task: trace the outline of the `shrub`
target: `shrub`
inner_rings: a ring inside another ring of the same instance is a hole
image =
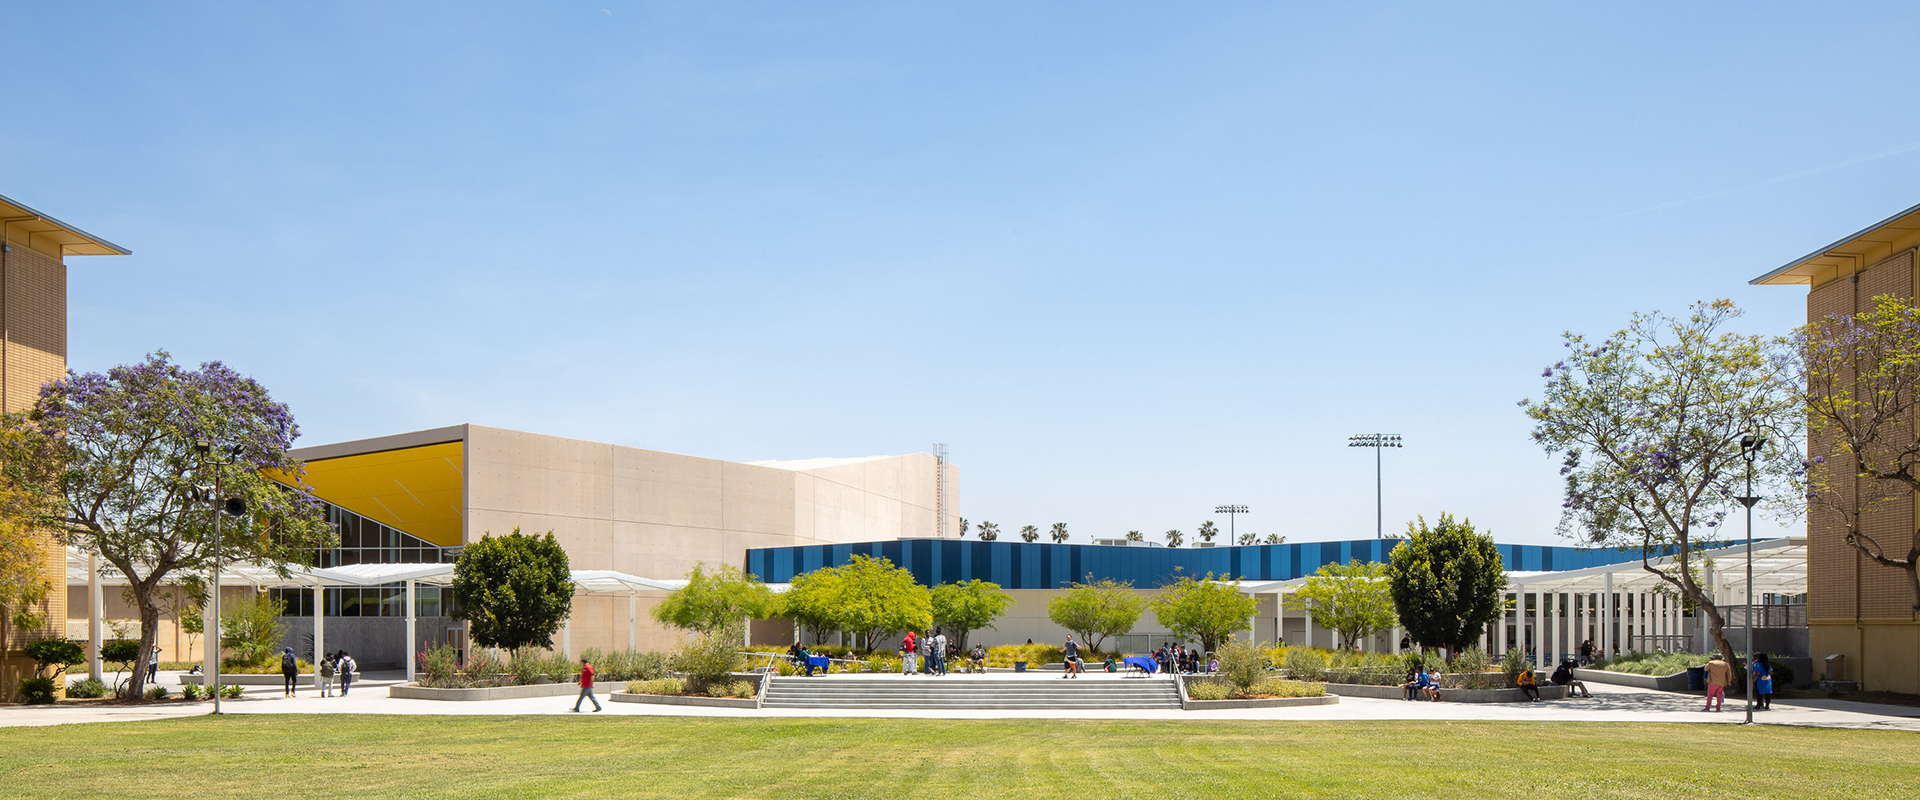
[[[1513,685],[1512,679],[1506,679],[1489,673],[1492,663],[1487,653],[1475,646],[1456,653],[1451,668],[1456,677],[1456,683],[1463,688],[1480,689],[1490,689]],[[1501,663],[1504,671],[1505,661]]]
[[[165,699],[170,695],[167,687],[156,685],[147,689],[146,698],[154,700],[161,700]]]
[[[106,683],[90,677],[75,682],[70,685],[67,693],[69,698],[90,699],[104,697],[107,692]]]
[[[449,688],[457,671],[456,666],[458,651],[450,645],[441,645],[430,650],[424,649],[416,655],[419,684],[426,687]]]
[[[1322,680],[1327,668],[1327,658],[1317,651],[1307,648],[1290,648],[1285,655],[1285,671],[1289,677],[1299,680]]]
[[[194,701],[201,699],[201,686],[194,684],[187,684],[182,687],[182,695],[185,700]],[[72,694],[71,689],[69,694]]]
[[[1233,640],[1222,646],[1217,653],[1219,664],[1218,676],[1237,693],[1245,694],[1268,675],[1263,655],[1256,647]]]
[[[22,680],[20,686],[20,693],[28,704],[49,704],[55,702],[55,690],[56,684],[52,678],[35,677]]]
[[[1683,672],[1688,668],[1702,666],[1708,661],[1709,656],[1680,653],[1639,653],[1595,663],[1592,668],[1603,670],[1636,674],[1665,676]],[[1743,662],[1735,665],[1737,670],[1743,666]]]
[[[41,639],[28,644],[24,649],[24,654],[38,663],[43,671],[51,668],[51,673],[45,676],[58,679],[69,665],[77,664],[86,660],[85,652],[77,643],[61,639]]]
[[[223,684],[220,688],[220,694],[223,699],[237,699],[241,697],[243,692],[243,687],[237,684]]]
[[[669,672],[669,655],[661,652],[647,652],[636,654],[633,660],[633,673],[631,677],[643,680],[655,680],[667,677]]]
[[[543,661],[542,672],[557,683],[567,683],[572,680],[578,668],[578,661],[560,652],[548,653]]]
[[[1210,679],[1189,681],[1187,685],[1188,697],[1192,700],[1204,701],[1227,700],[1233,693],[1233,689],[1224,682]]]
[[[757,693],[757,683],[743,680],[734,682],[731,687],[731,695],[738,698],[749,699],[753,698]]]
[[[221,610],[221,647],[232,653],[236,664],[253,666],[266,665],[277,667],[280,644],[286,632],[286,626],[279,622],[279,618],[284,612],[284,605],[266,595],[256,595],[253,599],[236,601]]]
[[[662,678],[650,680],[633,681],[628,684],[627,692],[637,694],[680,695],[685,692],[685,682],[678,678]]]
[[[468,684],[477,687],[490,687],[502,685],[503,681],[512,681],[511,677],[503,679],[502,675],[508,672],[508,664],[490,649],[483,648],[470,653],[467,662],[466,678]]]
[[[1325,684],[1289,680],[1274,677],[1263,680],[1255,686],[1251,693],[1255,695],[1279,697],[1316,697],[1325,696],[1326,692]]]
[[[671,660],[672,669],[685,674],[698,692],[715,683],[727,683],[732,673],[744,667],[744,658],[737,649],[743,634],[738,626],[729,626],[695,635],[676,650]]]
[[[506,670],[512,677],[513,682],[517,685],[531,685],[544,673],[544,655],[530,647],[512,652]]]
[[[1512,686],[1517,685],[1518,677],[1524,672],[1533,668],[1524,653],[1516,648],[1509,648],[1502,658],[1501,666],[1504,682],[1503,686]]]

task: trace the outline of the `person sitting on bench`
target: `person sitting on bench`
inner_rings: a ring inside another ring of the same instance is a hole
[[[1551,683],[1569,688],[1569,693],[1577,690],[1582,698],[1591,698],[1591,694],[1583,682],[1573,677],[1573,670],[1577,665],[1577,661],[1567,660],[1562,662],[1549,678]]]
[[[1536,677],[1534,672],[1530,667],[1522,671],[1517,677],[1517,685],[1530,702],[1539,702],[1541,698],[1536,683]]]

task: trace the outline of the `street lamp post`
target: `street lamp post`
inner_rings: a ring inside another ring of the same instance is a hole
[[[221,713],[220,680],[220,615],[221,573],[224,566],[222,532],[223,516],[242,516],[245,512],[245,502],[239,498],[223,499],[222,484],[224,467],[232,465],[237,459],[240,449],[236,447],[226,449],[224,459],[212,457],[212,447],[204,442],[195,445],[194,450],[202,458],[204,463],[215,468],[215,480],[212,487],[196,487],[195,498],[207,500],[213,518],[215,559],[210,590],[210,608],[203,621],[203,632],[207,640],[203,684],[210,687],[216,716]]]
[[[1376,502],[1377,524],[1376,539],[1384,539],[1384,532],[1382,462],[1381,452],[1385,448],[1402,448],[1401,436],[1394,434],[1384,434],[1377,433],[1350,436],[1349,447],[1373,447],[1376,451]]]
[[[1734,498],[1745,507],[1746,519],[1746,582],[1745,657],[1749,663],[1746,672],[1745,690],[1746,696],[1746,724],[1753,723],[1755,677],[1752,670],[1753,651],[1754,601],[1752,531],[1752,508],[1760,499],[1753,494],[1752,484],[1755,460],[1765,439],[1757,434],[1746,434],[1741,441],[1742,456],[1746,463],[1746,495]]]
[[[1248,505],[1217,505],[1214,514],[1229,514],[1230,525],[1229,544],[1237,544],[1234,522],[1238,515],[1248,513]]]

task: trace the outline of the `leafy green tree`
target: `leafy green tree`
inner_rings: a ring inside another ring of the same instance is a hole
[[[1251,533],[1239,535],[1238,544],[1242,546],[1249,546],[1257,543],[1257,534]]]
[[[652,617],[663,625],[702,632],[739,624],[748,619],[765,619],[776,615],[781,607],[777,595],[756,577],[730,565],[723,565],[708,573],[703,563],[697,563],[687,575],[687,585],[671,593],[651,611]]]
[[[1811,424],[1811,440],[1821,449],[1807,462],[1809,499],[1815,524],[1830,519],[1845,530],[1844,541],[1872,563],[1902,572],[1916,613],[1920,606],[1920,536],[1909,536],[1904,551],[1883,533],[1876,536],[1864,522],[1884,506],[1909,502],[1920,489],[1920,444],[1916,439],[1911,421],[1920,416],[1920,307],[1893,295],[1873,297],[1873,307],[1852,316],[1836,315],[1801,328],[1795,337],[1804,372],[1792,385],[1805,388],[1804,402]]]
[[[1021,528],[1020,532],[1020,536],[1023,541],[1029,543],[1036,542],[1040,535],[1038,527],[1033,525],[1026,525]]]
[[[1414,642],[1430,647],[1443,647],[1458,653],[1478,638],[1487,625],[1500,617],[1503,606],[1501,593],[1506,584],[1504,564],[1492,537],[1476,532],[1468,519],[1456,522],[1450,513],[1441,513],[1436,526],[1429,528],[1423,517],[1408,525],[1408,540],[1396,546],[1389,556],[1388,579],[1396,614]]]
[[[958,521],[959,537],[964,539],[969,529],[970,525],[969,520],[964,517],[960,517]]]
[[[1168,547],[1173,548],[1178,548],[1183,541],[1183,536],[1181,531],[1177,529],[1170,529],[1164,534]]]
[[[1126,539],[1129,541],[1144,541],[1144,535],[1141,531],[1135,530],[1131,530],[1126,535]]]
[[[1050,533],[1053,542],[1057,544],[1064,543],[1069,539],[1068,525],[1062,521],[1051,524]]]
[[[1275,545],[1284,543],[1285,537],[1278,534],[1269,534],[1265,537],[1264,544]]]
[[[299,483],[302,463],[286,454],[299,431],[287,406],[274,401],[262,385],[215,361],[190,370],[171,362],[166,352],[156,352],[137,365],[115,367],[104,373],[73,374],[48,384],[29,413],[9,416],[0,425],[10,433],[0,437],[0,469],[8,473],[5,486],[43,494],[39,501],[0,507],[10,525],[55,533],[65,544],[98,556],[128,579],[141,621],[138,660],[150,658],[157,645],[161,587],[177,582],[180,575],[207,573],[218,557],[229,563],[268,564],[284,572],[288,564],[309,563],[318,548],[331,547],[335,535],[310,491]],[[217,487],[224,505],[245,515],[225,520],[216,538],[216,514],[200,496],[200,486]],[[145,670],[136,670],[130,688],[131,697],[144,697]]]
[[[1131,583],[1102,580],[1087,584],[1074,584],[1068,592],[1050,599],[1048,609],[1049,620],[1080,636],[1080,641],[1097,651],[1106,637],[1124,635],[1130,632],[1147,606],[1147,601],[1136,594]]]
[[[16,631],[23,635],[46,626],[48,608],[44,605],[53,585],[43,576],[50,537],[28,526],[29,521],[56,515],[60,512],[57,495],[51,488],[55,478],[46,462],[30,462],[25,464],[0,466],[0,653],[15,649],[8,635]],[[0,424],[0,453],[20,453],[19,443],[34,435],[17,423],[12,425]]]
[[[570,615],[574,589],[567,555],[550,531],[543,535],[524,535],[517,526],[508,536],[496,537],[484,532],[481,540],[466,545],[456,563],[451,588],[455,601],[454,615],[469,622],[469,637],[477,645],[517,651],[527,647],[552,648],[552,636]]]
[[[1594,346],[1577,334],[1565,334],[1566,357],[1543,370],[1544,394],[1540,402],[1520,401],[1535,424],[1532,438],[1546,451],[1560,458],[1565,483],[1561,534],[1595,546],[1629,548],[1643,552],[1643,567],[1706,616],[1710,634],[1725,655],[1732,656],[1721,613],[1699,579],[1700,550],[1713,546],[1712,533],[1744,496],[1746,467],[1741,441],[1756,431],[1766,436],[1755,460],[1756,495],[1777,498],[1774,507],[1792,509],[1805,495],[1794,484],[1804,464],[1797,452],[1808,412],[1794,382],[1793,358],[1780,341],[1722,330],[1741,313],[1729,300],[1695,304],[1686,319],[1636,313],[1627,327]],[[1672,551],[1673,563],[1656,566],[1652,558]]]
[[[68,667],[86,660],[85,652],[77,643],[57,638],[50,638],[33,641],[23,649],[25,655],[37,662],[40,669],[40,676],[56,679],[60,678]]]
[[[793,620],[813,635],[814,644],[824,644],[833,634],[841,631],[838,604],[844,582],[838,569],[825,568],[794,576],[786,593],[780,596],[783,616]]]
[[[101,660],[115,666],[114,689],[116,694],[120,694],[122,685],[121,673],[129,671],[135,663],[141,661],[143,647],[139,641],[123,639],[114,639],[103,643],[101,647]],[[144,669],[133,669],[131,678],[136,679],[145,673]],[[129,698],[136,698],[140,696],[139,692],[130,691],[126,693]]]
[[[964,583],[945,584],[932,588],[930,596],[931,612],[934,625],[953,634],[957,647],[964,652],[971,632],[982,629],[993,629],[993,622],[1006,613],[1013,603],[1013,598],[997,584],[975,579]]]
[[[1258,606],[1254,598],[1240,591],[1238,580],[1225,584],[1210,573],[1196,580],[1192,575],[1183,575],[1174,583],[1162,589],[1151,605],[1156,618],[1163,627],[1182,639],[1199,639],[1205,651],[1213,652],[1237,630],[1250,625]]]
[[[997,540],[998,532],[998,528],[997,524],[987,521],[982,521],[978,527],[978,537],[983,541],[993,541]]]
[[[223,604],[220,620],[221,647],[231,655],[231,662],[238,665],[257,666],[269,663],[278,652],[287,629],[279,620],[284,612],[284,605],[266,595],[257,593],[252,597]]]
[[[1203,542],[1211,543],[1218,532],[1217,528],[1212,520],[1206,520],[1198,527],[1197,534]]]
[[[930,594],[927,588],[915,582],[910,572],[895,566],[889,560],[857,554],[846,565],[836,568],[840,579],[836,598],[835,627],[855,635],[860,645],[870,650],[876,641],[910,630],[926,629],[932,622]]]
[[[1387,575],[1388,567],[1385,563],[1359,561],[1355,559],[1346,564],[1330,563],[1323,565],[1308,579],[1296,594],[1307,606],[1308,612],[1316,624],[1337,632],[1340,637],[1340,649],[1349,649],[1359,640],[1395,625],[1394,602]]]

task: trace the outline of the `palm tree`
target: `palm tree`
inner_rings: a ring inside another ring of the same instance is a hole
[[[1251,533],[1246,534],[1241,534],[1239,537],[1238,544],[1243,546],[1256,544],[1257,540],[1257,534]]]
[[[993,541],[997,540],[998,528],[996,524],[988,521],[982,521],[978,526],[978,537],[983,541]]]
[[[1069,536],[1067,524],[1063,522],[1057,522],[1052,524],[1051,529],[1051,536],[1054,543],[1065,543]]]
[[[968,519],[964,517],[959,517],[959,537],[963,539],[966,536],[970,526]]]
[[[1026,525],[1021,528],[1020,534],[1022,541],[1030,543],[1035,542],[1039,537],[1039,529],[1033,525]]]
[[[1166,531],[1165,536],[1169,548],[1178,548],[1183,540],[1182,531],[1175,529]]]
[[[1271,545],[1284,543],[1286,537],[1276,534],[1268,534],[1265,539],[1265,543]]]
[[[1126,538],[1129,541],[1144,541],[1144,535],[1139,530],[1132,530],[1127,533]]]
[[[1197,532],[1202,541],[1211,543],[1213,539],[1218,533],[1217,528],[1211,520],[1207,520],[1202,523]]]

